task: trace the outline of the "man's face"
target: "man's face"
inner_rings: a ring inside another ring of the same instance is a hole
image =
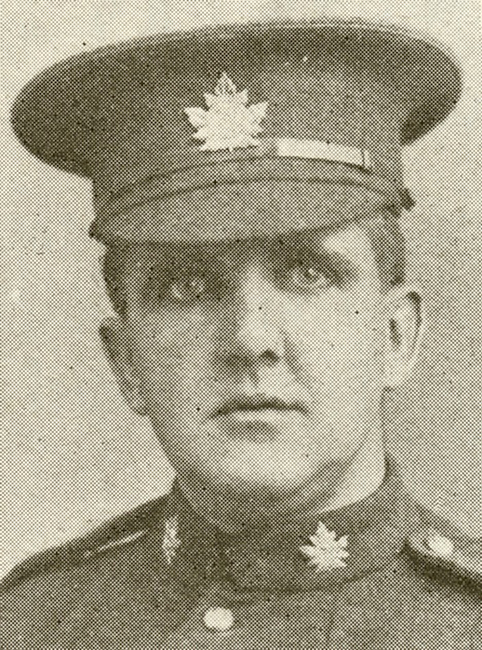
[[[131,251],[126,274],[127,310],[123,327],[130,368],[147,413],[169,459],[182,480],[248,493],[254,490],[280,496],[348,464],[362,446],[379,433],[379,407],[383,384],[383,357],[385,330],[381,285],[370,242],[364,230],[352,224],[331,232],[308,232],[272,240],[171,248],[152,245],[136,247]]]

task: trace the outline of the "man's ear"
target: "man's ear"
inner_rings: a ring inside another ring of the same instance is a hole
[[[391,388],[401,385],[410,375],[417,360],[425,321],[423,312],[421,295],[414,287],[400,286],[389,290],[386,295],[386,331],[384,380],[386,388]]]
[[[123,396],[130,408],[139,415],[146,415],[146,406],[142,394],[140,381],[133,364],[131,350],[126,330],[125,323],[119,318],[110,318],[104,319],[99,328],[104,351],[111,367]]]

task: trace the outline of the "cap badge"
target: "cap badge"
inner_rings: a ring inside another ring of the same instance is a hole
[[[191,123],[198,131],[192,136],[198,140],[204,140],[204,144],[199,149],[203,151],[213,151],[225,149],[232,151],[236,148],[245,148],[259,145],[259,141],[255,136],[262,132],[261,123],[266,114],[268,103],[264,102],[248,106],[248,93],[246,89],[241,92],[237,92],[236,86],[224,71],[214,90],[214,94],[206,93],[204,97],[208,110],[198,107],[188,107],[184,109]]]
[[[168,564],[171,564],[176,554],[178,547],[182,544],[178,536],[178,520],[177,516],[173,516],[165,521],[165,530],[162,544],[162,548]]]
[[[300,546],[300,550],[305,556],[309,558],[309,564],[315,567],[316,572],[337,568],[341,568],[346,566],[344,559],[348,557],[349,553],[346,549],[348,542],[347,536],[340,537],[337,541],[335,532],[329,531],[323,523],[319,522],[316,534],[310,537],[311,545]]]

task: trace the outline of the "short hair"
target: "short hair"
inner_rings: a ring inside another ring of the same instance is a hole
[[[399,218],[396,214],[388,213],[383,215],[367,218],[356,223],[365,229],[371,244],[383,289],[387,290],[391,287],[402,284],[405,279],[406,257],[404,236],[400,227]],[[122,316],[126,314],[127,306],[125,290],[125,267],[130,251],[136,244],[122,242],[108,245],[102,260],[102,271],[108,297],[116,313]]]

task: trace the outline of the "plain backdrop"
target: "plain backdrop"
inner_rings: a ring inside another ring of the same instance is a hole
[[[405,152],[406,181],[417,201],[416,209],[402,220],[409,247],[410,278],[419,283],[426,298],[429,326],[414,380],[386,401],[387,444],[400,463],[407,485],[419,499],[472,533],[480,533],[480,432],[481,203],[480,143],[481,139],[481,50],[479,4],[470,0],[270,1],[205,1],[15,0],[2,3],[3,102],[2,125],[3,181],[2,208],[2,396],[0,528],[0,575],[28,554],[88,530],[103,519],[168,490],[173,475],[146,421],[131,415],[121,399],[101,351],[97,331],[99,320],[109,312],[99,273],[100,247],[86,236],[92,213],[90,187],[86,182],[43,165],[19,146],[8,127],[8,107],[23,84],[42,68],[70,54],[118,40],[181,27],[283,14],[287,16],[324,14],[376,18],[425,30],[450,46],[460,60],[465,76],[465,92],[456,110],[440,128]]]

